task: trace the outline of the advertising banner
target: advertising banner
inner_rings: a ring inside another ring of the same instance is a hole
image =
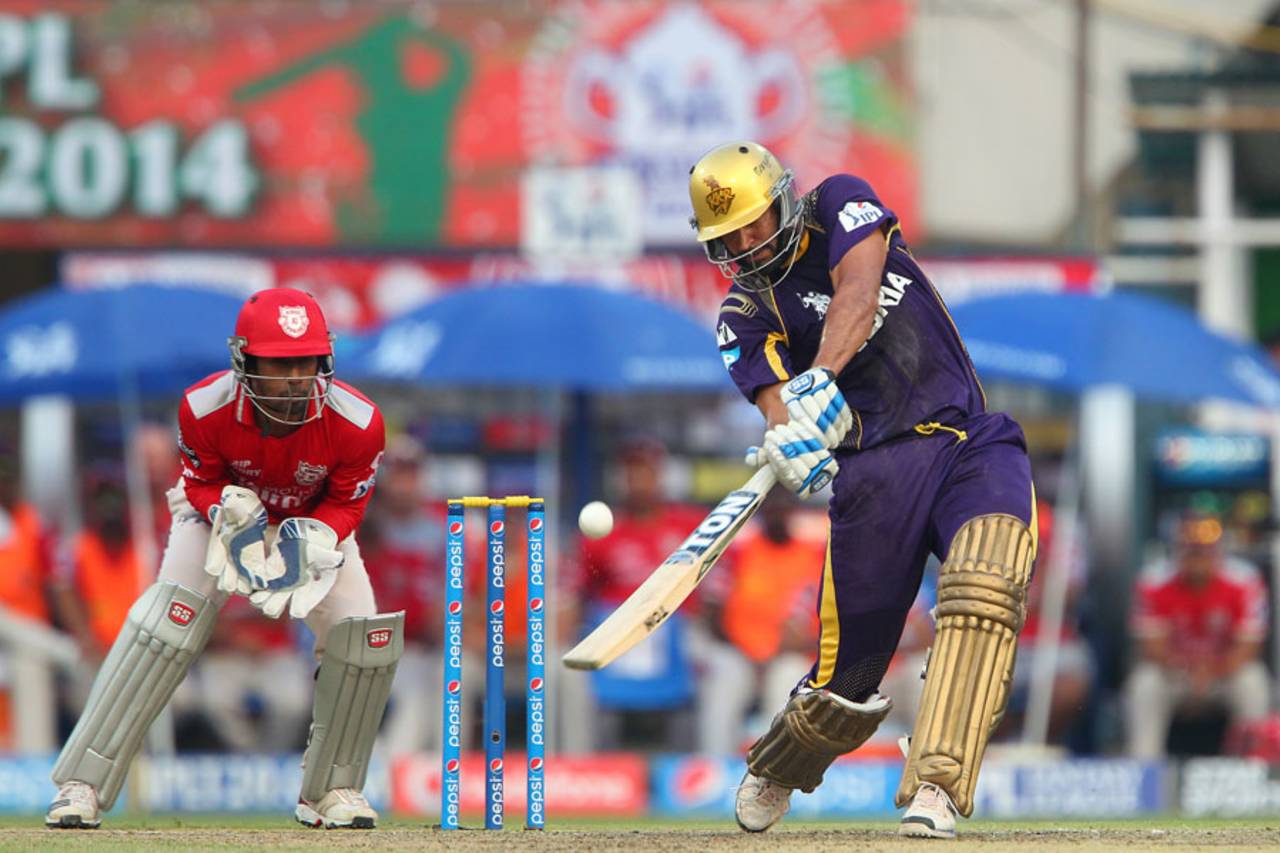
[[[1012,763],[990,760],[983,763],[976,793],[975,812],[984,817],[1007,819],[1043,818],[1131,818],[1164,811],[1167,807],[1166,765],[1162,762],[1147,762],[1125,759],[1073,759],[1061,761]]]
[[[546,762],[546,812],[553,818],[558,815],[587,816],[639,816],[647,813],[649,806],[648,763],[643,755],[602,753],[589,755],[556,755]],[[391,807],[399,815],[438,817],[440,813],[442,772],[440,754],[418,753],[394,760],[392,770]],[[464,818],[478,819],[483,815],[485,798],[485,762],[482,753],[464,753],[461,762],[460,808]],[[508,821],[514,826],[523,821],[526,804],[526,762],[523,753],[506,754],[504,762],[504,800]]]
[[[739,759],[704,756],[661,756],[653,759],[653,813],[674,816],[728,817],[733,815],[735,791],[744,771],[743,762]],[[893,801],[901,773],[901,764],[890,762],[866,762],[844,759],[836,762],[827,771],[822,785],[810,794],[795,792],[791,799],[791,814],[796,816],[887,817],[897,813]]]
[[[169,756],[140,756],[131,773],[131,789],[136,792],[132,810],[159,813],[235,813],[292,815],[301,788],[302,774],[300,754],[263,755],[259,754],[178,754]],[[387,765],[375,757],[369,768],[364,793],[374,809],[386,809],[389,801]]]
[[[1189,760],[1183,764],[1180,775],[1179,806],[1183,814],[1189,817],[1215,816],[1228,818],[1252,816],[1280,816],[1280,765],[1270,765],[1261,760],[1232,758],[1200,758]]]
[[[542,254],[634,255],[641,246],[688,245],[687,171],[701,153],[727,140],[752,139],[772,147],[807,189],[835,171],[860,173],[919,235],[905,40],[912,5],[904,0],[838,0],[812,5],[779,0],[628,0],[324,3],[165,2],[121,5],[103,0],[6,0],[0,8],[0,81],[5,99],[0,135],[0,243],[11,245],[520,247]]]

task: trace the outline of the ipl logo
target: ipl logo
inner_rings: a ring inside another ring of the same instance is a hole
[[[521,111],[527,145],[534,160],[543,153],[571,161],[627,167],[644,186],[646,237],[650,242],[675,242],[686,237],[688,169],[701,153],[727,139],[758,139],[781,145],[788,154],[802,154],[809,168],[838,171],[852,135],[851,121],[825,121],[840,102],[819,91],[825,71],[844,61],[825,14],[804,4],[719,4],[713,13],[701,3],[630,3],[612,5],[607,12],[584,13],[579,4],[565,4],[566,11],[551,18],[534,42],[523,70]],[[719,216],[727,213],[734,200],[732,190],[712,191],[706,202]],[[792,151],[802,138],[817,140],[823,151]]]

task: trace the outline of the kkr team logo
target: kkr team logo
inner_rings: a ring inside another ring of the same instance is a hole
[[[321,465],[313,465],[301,460],[295,472],[295,480],[299,485],[306,486],[314,485],[320,482],[327,474],[327,466]]]
[[[707,204],[715,215],[723,216],[728,213],[735,198],[734,194],[731,188],[719,186],[718,182],[713,178],[706,178],[705,183],[712,189],[705,197]]]
[[[279,309],[278,323],[283,331],[292,338],[300,338],[306,333],[309,327],[309,319],[305,306],[287,306],[281,305]]]

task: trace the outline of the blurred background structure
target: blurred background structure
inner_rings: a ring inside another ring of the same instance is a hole
[[[685,182],[689,166],[711,145],[741,137],[767,144],[808,189],[834,171],[865,176],[903,221],[905,234],[954,312],[994,407],[1022,422],[1034,459],[1042,548],[1012,704],[978,793],[985,815],[1279,812],[1280,724],[1277,708],[1280,436],[1280,2],[1170,0],[520,0],[343,2],[0,0],[0,750],[0,811],[43,811],[50,789],[46,772],[129,601],[153,577],[169,524],[164,491],[176,480],[173,423],[180,389],[229,364],[225,344],[239,302],[260,288],[285,284],[313,292],[340,333],[336,370],[381,404],[391,433],[383,475],[361,538],[380,601],[409,612],[409,641],[369,791],[376,804],[410,815],[437,808],[442,499],[466,493],[548,495],[552,657],[649,571],[702,513],[743,478],[742,449],[759,439],[759,415],[733,391],[716,356],[712,321],[727,284],[691,242]],[[698,598],[647,645],[592,679],[550,669],[550,813],[728,814],[742,746],[761,730],[810,640],[824,505],[777,502],[731,552]],[[190,809],[179,780],[204,779],[200,810],[286,808],[310,699],[302,630],[229,605],[219,635],[156,730],[126,807],[160,811]],[[908,727],[931,630],[929,578],[885,687],[901,705],[885,737],[831,770],[850,780],[795,801],[800,814],[863,815],[888,811],[899,760],[891,740]],[[618,529],[599,543],[580,543],[571,524],[581,504],[601,497],[615,505]],[[260,797],[238,800],[234,776],[262,779]]]

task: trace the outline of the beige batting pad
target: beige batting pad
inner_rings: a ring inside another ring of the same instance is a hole
[[[961,815],[971,816],[979,767],[990,736],[1005,711],[1013,672],[1017,639],[1025,614],[1025,597],[1034,559],[1035,543],[1027,524],[1012,515],[993,514],[973,518],[958,531],[939,574],[936,636],[931,654],[906,766],[896,799],[898,807],[908,803],[922,783],[936,784],[950,795]]]

